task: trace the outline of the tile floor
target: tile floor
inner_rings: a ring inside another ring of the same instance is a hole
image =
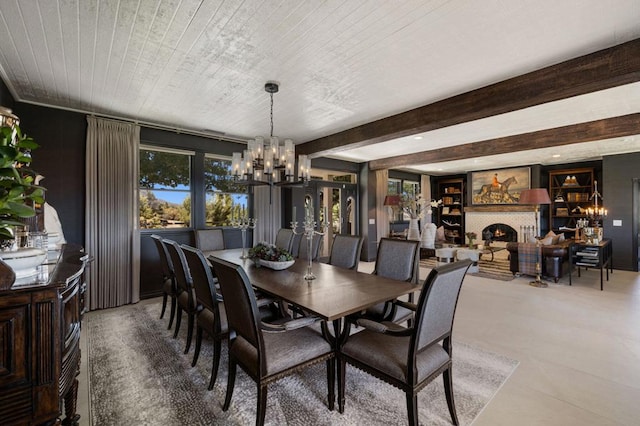
[[[521,364],[475,421],[475,426],[518,425],[598,425],[637,425],[640,421],[640,273],[615,270],[601,292],[599,288],[599,271],[583,271],[581,278],[575,278],[571,287],[566,279],[545,289],[528,286],[529,276],[506,282],[471,276],[467,276],[460,296],[454,328],[455,338],[519,360]],[[79,401],[80,425],[90,425],[87,377],[87,363],[83,362],[80,378]],[[373,263],[361,262],[359,270],[366,272],[373,270]],[[421,270],[421,279],[425,278],[428,270]],[[83,351],[87,342],[83,339]]]

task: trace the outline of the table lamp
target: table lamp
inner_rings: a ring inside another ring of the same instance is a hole
[[[401,196],[399,195],[387,195],[384,200],[383,205],[386,206],[392,210],[394,208],[399,206],[401,201]],[[389,234],[390,238],[393,234],[392,225],[394,221],[395,220],[390,220],[390,225]],[[393,217],[393,211],[390,216]]]
[[[535,205],[535,218],[536,224],[535,231],[536,237],[539,236],[539,206],[542,204],[550,204],[551,202],[547,189],[541,188],[533,188],[531,189],[525,189],[520,193],[519,204],[531,205]],[[536,280],[530,282],[530,285],[543,288],[548,287],[547,283],[541,280],[540,244],[540,240],[536,238]]]

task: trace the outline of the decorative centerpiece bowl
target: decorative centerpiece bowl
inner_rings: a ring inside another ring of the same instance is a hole
[[[14,270],[17,279],[32,276],[38,273],[37,267],[41,265],[47,258],[47,253],[45,250],[37,248],[21,248],[15,251],[0,252],[0,258]]]
[[[272,244],[261,242],[249,250],[249,258],[253,259],[257,267],[258,266],[263,266],[275,270],[281,270],[291,267],[295,262],[293,256],[287,251],[279,248]]]

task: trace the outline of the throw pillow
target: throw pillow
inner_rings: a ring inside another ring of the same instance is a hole
[[[445,227],[441,226],[437,228],[436,232],[436,236],[435,240],[438,242],[439,241],[445,241],[445,235],[444,228]]]
[[[540,244],[543,245],[550,245],[554,244],[554,237],[552,236],[545,236],[544,238],[540,240]]]

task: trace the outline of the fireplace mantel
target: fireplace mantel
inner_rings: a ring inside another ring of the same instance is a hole
[[[505,205],[491,205],[469,206],[465,206],[465,212],[531,212],[535,211],[535,206],[531,205],[507,204]]]

